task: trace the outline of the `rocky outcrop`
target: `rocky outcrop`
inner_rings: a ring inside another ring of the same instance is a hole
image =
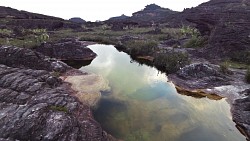
[[[81,28],[81,25],[64,20],[60,18],[49,16],[44,15],[40,14],[32,13],[24,11],[21,11],[7,7],[0,6],[0,20],[0,27],[3,26],[10,28],[18,27],[21,28],[21,27],[27,29],[37,29],[37,28],[41,29],[41,28],[50,30],[54,30],[62,28],[69,28],[76,29]],[[3,20],[1,20],[1,19],[5,19]],[[3,22],[1,22],[1,21],[5,21]]]
[[[241,71],[235,70],[229,70],[229,74],[225,74],[221,72],[221,68],[215,65],[204,63],[195,63],[197,64],[192,64],[180,69],[176,74],[170,74],[168,77],[176,86],[178,92],[185,95],[199,98],[204,97],[211,99],[217,100],[223,98],[221,97],[226,97],[228,102],[232,105],[232,116],[234,121],[237,125],[237,127],[249,140],[250,134],[250,123],[249,119],[250,113],[249,106],[250,108],[250,91],[249,89],[250,85],[245,83],[244,80],[245,73]]]
[[[43,55],[43,54],[36,52],[33,51],[29,49],[15,47],[9,46],[3,46],[1,47],[0,48],[0,64],[3,64],[12,67],[21,68],[25,68],[34,69],[51,71],[60,72],[62,73],[67,71],[67,70],[71,68],[62,62],[55,60],[57,59],[52,59]]]
[[[225,85],[229,85],[230,83],[230,78],[221,72],[219,67],[211,64],[195,63],[197,64],[192,64],[184,67],[179,70],[176,74],[173,74],[169,75],[170,80],[171,80],[178,86],[184,88],[193,90],[194,89],[204,89],[219,86]]]
[[[45,55],[61,60],[93,60],[96,56],[96,55],[93,51],[86,47],[88,45],[93,44],[89,42],[85,42],[77,41],[74,39],[64,39],[56,43],[45,43],[35,49],[37,51]]]
[[[81,24],[85,23],[86,21],[79,17],[73,17],[75,18],[70,18],[69,21],[70,21]]]
[[[202,49],[202,56],[211,59],[215,58],[228,57],[232,57],[239,53],[243,56],[245,51],[245,53],[250,51],[250,46],[249,48],[250,40],[249,36],[250,28],[250,2],[246,0],[213,0],[202,4],[197,7],[191,9],[187,9],[182,12],[182,16],[188,21],[196,24],[196,26],[199,30],[203,36],[209,36],[208,45]],[[248,61],[244,63],[250,63],[250,58]],[[242,61],[246,61],[243,58]]]
[[[40,140],[47,141],[58,140],[66,141],[70,140],[72,141],[81,140],[98,141],[115,140],[104,131],[103,131],[99,123],[94,120],[89,106],[79,101],[77,97],[73,96],[75,91],[71,89],[69,84],[62,81],[53,71],[58,71],[64,73],[70,69],[72,69],[60,61],[52,60],[41,54],[28,49],[24,49],[13,47],[0,47],[0,117],[0,140],[10,141],[15,140],[25,141],[28,140]]]
[[[163,8],[155,4],[149,4],[151,5],[147,5],[143,10],[133,13],[131,20],[132,20],[136,21],[140,23],[140,26],[151,26],[153,20],[153,24],[155,23],[159,23],[165,20],[166,19],[168,19],[168,17],[173,15],[177,13],[176,11],[173,11],[167,8]]]
[[[244,98],[235,100],[233,104],[232,112],[233,116],[233,119],[237,124],[238,129],[246,136],[250,139],[250,119],[249,121],[250,113],[250,89],[248,89],[246,90],[241,92],[241,96],[242,94]]]
[[[62,83],[60,79],[54,77],[46,71],[42,70],[21,69],[8,67],[4,65],[0,65],[0,114],[1,112],[0,121],[0,138],[19,140],[59,140],[65,141],[72,140],[93,140],[97,141],[108,140],[108,135],[102,130],[100,126],[93,118],[89,107],[79,102],[77,98],[71,96],[71,92],[62,87]]]

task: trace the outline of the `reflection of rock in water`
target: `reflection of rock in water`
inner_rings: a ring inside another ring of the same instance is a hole
[[[219,135],[219,134],[211,130],[207,129],[203,127],[196,127],[196,128],[186,131],[186,133],[182,134],[178,140],[179,141],[216,141],[225,140],[225,137],[223,135]]]
[[[109,91],[110,89],[110,87],[108,85],[108,81],[103,78],[102,76],[94,74],[89,74],[85,75],[69,76],[66,77],[65,81],[70,83],[73,85],[71,86],[73,90],[77,91],[77,92],[76,96],[83,102],[89,103],[87,104],[92,107],[96,105],[100,99],[101,95],[101,91]]]
[[[72,67],[76,69],[80,69],[81,67],[86,66],[91,64],[92,60],[62,60],[63,62]]]
[[[112,99],[102,98],[99,103],[97,109],[95,109],[93,113],[95,118],[98,122],[102,124],[103,129],[109,133],[113,133],[111,134],[114,135],[118,137],[120,137],[124,134],[121,134],[121,130],[113,127],[117,127],[113,125],[118,124],[120,124],[115,121],[122,121],[127,118],[126,112],[127,114],[127,106],[125,102],[120,101]],[[112,120],[115,116],[116,120]]]

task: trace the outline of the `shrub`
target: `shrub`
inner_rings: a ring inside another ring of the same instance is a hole
[[[157,54],[155,55],[154,64],[157,68],[168,73],[173,73],[177,71],[181,68],[190,63],[189,59],[188,54],[184,53],[174,52],[168,52],[170,53],[162,54]]]
[[[236,52],[231,55],[231,59],[232,61],[244,63],[250,65],[250,51],[240,51]]]
[[[80,39],[80,41],[89,41],[96,42],[102,44],[116,44],[116,41],[114,39],[107,37],[99,35],[85,35],[87,36],[82,36]]]
[[[246,76],[245,76],[247,83],[250,83],[250,66],[247,70]]]
[[[124,46],[129,50],[131,55],[152,55],[158,44],[158,43],[154,41],[136,40],[130,40],[132,41],[128,41],[124,43]]]
[[[222,63],[220,63],[219,67],[220,65],[220,71],[224,74],[228,74],[229,71],[230,73],[229,68],[229,63],[226,61]]]
[[[200,35],[199,31],[195,28],[188,26],[182,26],[182,28],[180,30],[181,34],[186,37],[188,36],[197,37]]]
[[[12,34],[12,30],[6,29],[0,29],[0,35],[4,35],[9,36]]]
[[[207,43],[207,39],[205,37],[197,36],[192,36],[192,37],[187,43],[186,42],[184,46],[187,48],[195,48],[204,47]]]

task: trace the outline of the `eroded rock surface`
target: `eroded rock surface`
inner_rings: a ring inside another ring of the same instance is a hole
[[[234,58],[236,54],[237,55],[245,55],[243,54],[250,51],[249,43],[250,45],[250,39],[249,35],[250,29],[250,0],[212,0],[202,4],[197,7],[189,9],[184,10],[181,14],[190,22],[195,23],[197,28],[198,28],[202,35],[209,36],[208,45],[204,48],[200,50],[203,52],[200,57],[205,57],[211,59],[225,57],[230,57]],[[242,61],[249,64],[250,63],[250,59],[246,57],[241,60],[236,61]]]
[[[70,69],[70,67],[66,65],[66,64],[55,59],[52,59],[43,55],[43,54],[36,52],[33,51],[29,49],[15,47],[9,46],[0,46],[0,64],[3,64],[11,67],[22,68],[26,68],[43,70],[61,72],[66,72],[66,70]]]
[[[62,80],[52,75],[54,73],[48,72],[53,70],[59,66],[61,73],[66,71],[71,68],[59,61],[51,60],[43,55],[28,49],[23,49],[12,47],[0,47],[0,125],[0,140],[7,141],[17,140],[24,141],[30,140],[34,141],[39,140],[48,141],[52,140],[69,141],[85,140],[92,141],[98,141],[115,140],[104,131],[103,131],[99,123],[94,120],[89,106],[79,101],[77,97],[73,96],[74,91],[70,88],[69,83],[62,82]]]
[[[233,120],[238,123],[237,124],[241,131],[250,139],[250,117],[250,89],[248,89],[241,92],[241,93],[244,97],[245,98],[235,100],[234,104],[233,105],[232,111],[233,115]]]
[[[92,118],[89,107],[80,103],[77,98],[73,97],[65,88],[60,86],[62,81],[50,75],[47,71],[41,70],[11,68],[4,65],[0,65],[0,114],[1,112],[0,121],[0,137],[5,139],[10,138],[21,140],[94,140],[107,140],[107,134],[103,132],[99,124]]]
[[[184,88],[191,89],[203,89],[208,88],[225,85],[229,85],[230,78],[222,73],[220,72],[220,68],[217,66],[211,64],[195,63],[197,64],[192,64],[184,67],[180,69],[177,73],[169,76],[170,79],[177,85]]]
[[[196,63],[197,64],[192,64],[185,67],[179,70],[176,74],[172,74],[167,77],[177,86],[177,91],[185,95],[189,95],[195,97],[206,97],[217,100],[221,98],[221,96],[226,97],[228,102],[232,105],[232,115],[233,119],[236,123],[240,131],[249,139],[250,135],[250,122],[249,118],[250,114],[250,96],[249,91],[250,84],[244,83],[245,75],[242,71],[232,70],[231,74],[223,74],[220,69],[220,67],[212,64]],[[219,96],[213,95],[215,94],[219,95]]]
[[[50,57],[56,58],[60,60],[93,60],[96,56],[96,55],[93,51],[86,47],[86,46],[92,44],[89,42],[84,42],[78,41],[75,39],[64,39],[57,43],[47,43],[43,44],[35,49],[37,51],[41,53]]]

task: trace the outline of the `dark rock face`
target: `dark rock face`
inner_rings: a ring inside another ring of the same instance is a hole
[[[77,41],[74,39],[70,39],[66,40],[63,40],[57,43],[47,43],[43,44],[35,49],[37,51],[41,53],[50,57],[51,57],[62,60],[93,60],[96,56],[96,55],[93,51],[86,47],[86,45],[79,41]]]
[[[123,14],[121,16],[113,17],[112,16],[109,20],[108,18],[108,21],[115,21],[124,20],[130,17],[128,16],[127,16]]]
[[[85,23],[86,21],[81,18],[77,17],[75,17],[68,20],[70,21],[81,24]]]
[[[147,5],[143,10],[133,13],[133,16],[130,18],[136,21],[141,22],[141,25],[148,23],[149,24],[152,22],[150,21],[158,22],[162,22],[165,18],[169,18],[167,17],[177,13],[176,11],[173,11],[167,8],[163,8],[159,6],[154,4],[149,4],[151,5]]]
[[[70,67],[63,63],[54,59],[47,57],[40,53],[32,51],[33,50],[21,48],[8,46],[3,46],[1,47],[0,48],[0,64],[3,64],[12,67],[24,68],[35,69],[51,71],[62,72],[62,73],[67,71],[66,70],[70,69]]]
[[[235,53],[241,52],[245,52],[250,51],[250,39],[249,35],[250,29],[250,2],[245,0],[213,0],[202,4],[195,8],[185,10],[182,14],[187,21],[194,23],[201,33],[203,35],[209,36],[208,45],[203,51],[204,56],[208,58],[223,57],[231,57],[235,55]],[[249,61],[245,63],[250,63]]]
[[[0,121],[0,138],[6,139],[23,140],[60,140],[65,141],[72,140],[92,140],[97,141],[108,140],[108,135],[104,132],[102,130],[100,126],[92,117],[89,107],[82,104],[75,97],[71,96],[70,92],[61,86],[61,80],[50,75],[47,71],[41,70],[21,69],[8,67],[4,65],[0,65],[0,114],[1,112]]]
[[[19,27],[31,29],[44,28],[42,29],[54,30],[62,28],[69,28],[76,29],[81,28],[81,25],[80,25],[76,23],[72,23],[64,20],[60,18],[49,16],[44,15],[40,14],[32,13],[24,11],[21,11],[7,7],[0,6],[0,20],[2,19],[6,22],[0,23],[1,26],[5,26],[10,28]]]
[[[225,85],[229,85],[230,83],[230,79],[225,75],[221,73],[219,67],[209,64],[198,63],[196,64],[192,64],[184,67],[177,71],[176,75],[170,75],[169,78],[174,81],[175,84],[181,87],[189,89],[203,89],[208,88]]]
[[[233,105],[232,111],[233,115],[233,119],[237,124],[240,129],[243,133],[244,134],[248,137],[249,140],[250,136],[250,118],[249,120],[250,114],[250,89],[246,90],[241,93],[245,98],[241,99],[236,99]]]

